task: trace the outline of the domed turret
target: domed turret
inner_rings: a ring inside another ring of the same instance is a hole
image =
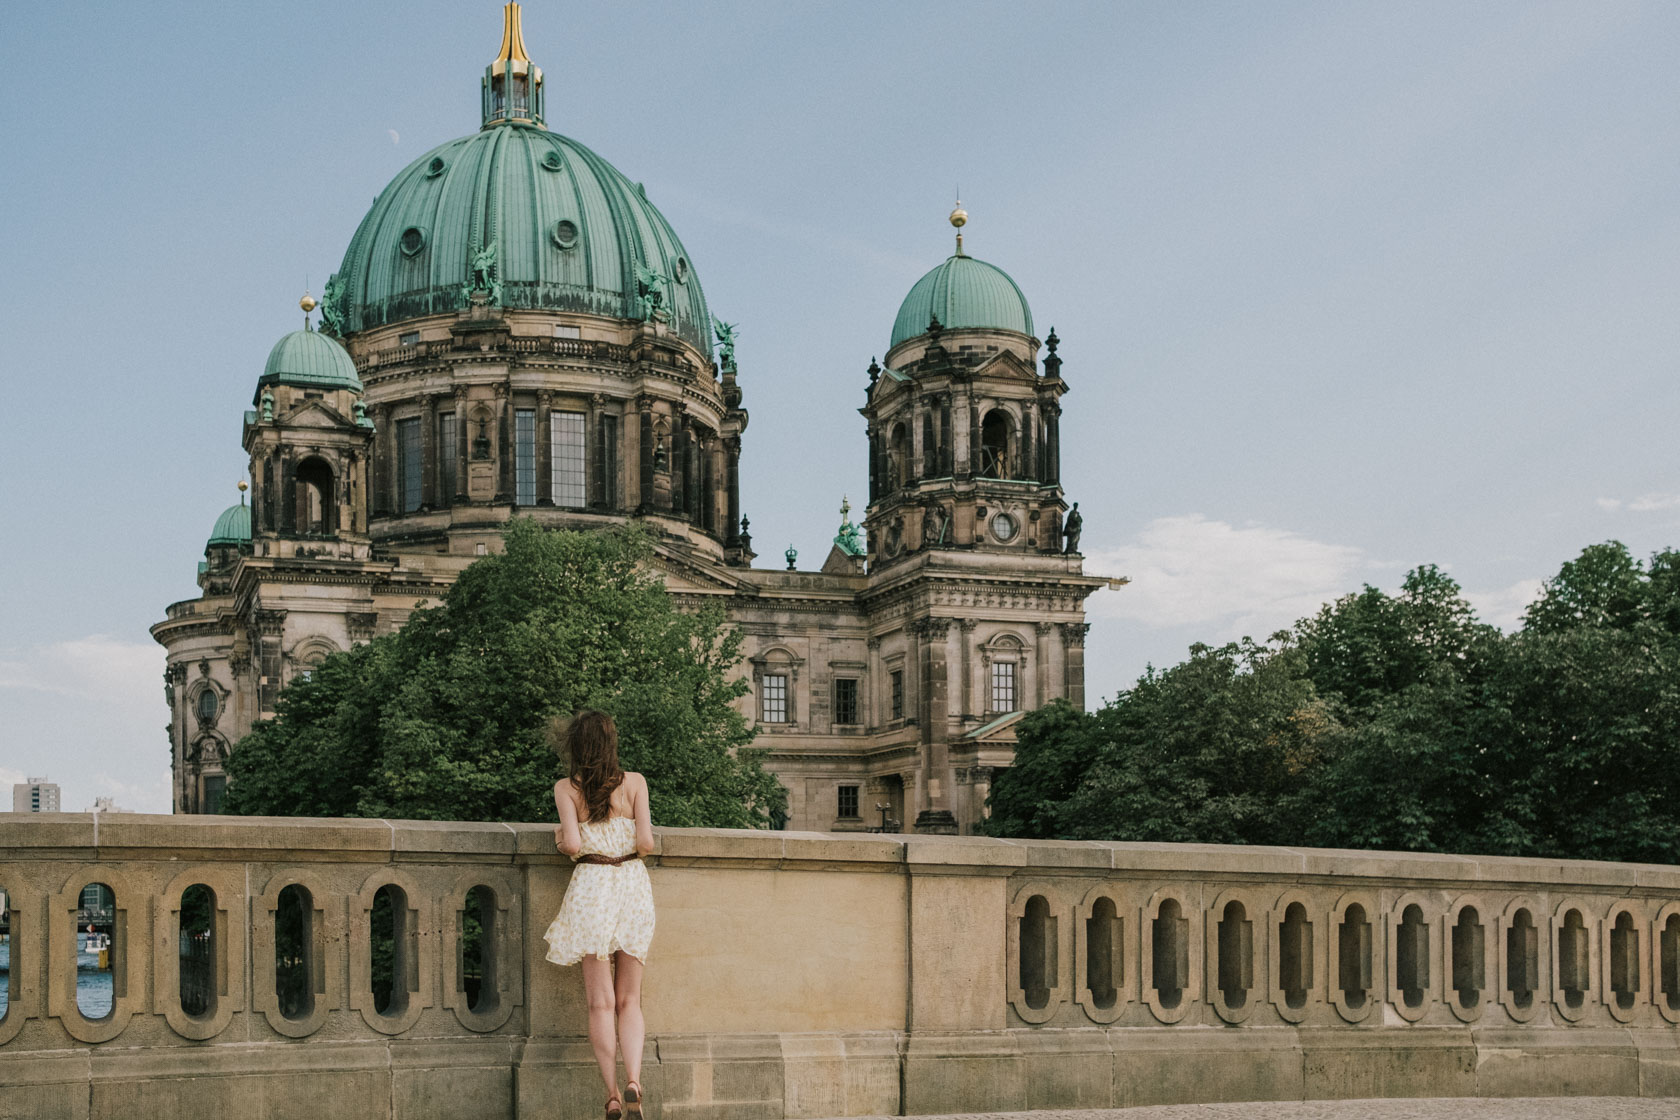
[[[279,384],[324,389],[344,389],[357,393],[363,390],[354,361],[340,343],[315,331],[304,329],[285,334],[272,348],[258,383],[259,387]]]
[[[242,500],[239,504],[231,506],[220,515],[216,521],[206,545],[207,549],[228,546],[241,546],[249,543],[252,538],[251,509]]]
[[[889,349],[926,333],[935,317],[943,329],[998,329],[1033,336],[1032,314],[1024,295],[1009,275],[995,266],[966,255],[961,231],[970,216],[959,201],[948,219],[957,230],[956,253],[918,280],[902,303],[895,320]]]
[[[483,129],[426,152],[400,172],[374,201],[327,288],[322,307],[325,328],[342,336],[412,319],[465,309],[477,290],[495,307],[579,312],[629,320],[656,320],[709,354],[711,320],[701,288],[682,243],[641,187],[579,142],[548,132],[542,122],[540,72],[525,56],[516,5],[509,5],[501,56],[487,71]]]

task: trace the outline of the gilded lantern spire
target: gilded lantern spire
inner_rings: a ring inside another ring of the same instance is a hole
[[[487,67],[481,87],[483,128],[511,123],[544,126],[544,96],[542,70],[530,61],[523,39],[520,4],[511,2],[505,5],[503,38],[497,56]]]

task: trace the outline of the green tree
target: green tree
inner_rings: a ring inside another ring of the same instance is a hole
[[[682,612],[646,566],[652,546],[637,529],[582,533],[546,531],[529,519],[515,519],[504,534],[505,549],[466,568],[438,606],[415,611],[402,630],[325,660],[309,679],[294,682],[281,695],[275,719],[259,724],[231,754],[228,812],[478,820],[544,820],[553,816],[552,784],[563,767],[546,740],[549,721],[586,707],[602,708],[618,723],[622,764],[647,774],[656,823],[687,826],[762,827],[785,805],[785,792],[762,765],[762,752],[747,748],[753,734],[732,703],[748,686],[728,676],[740,658],[740,640],[716,604]]]

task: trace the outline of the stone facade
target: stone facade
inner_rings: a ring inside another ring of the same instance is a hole
[[[214,812],[226,784],[222,762],[254,721],[271,715],[280,688],[333,652],[401,626],[415,607],[438,598],[471,560],[497,548],[508,518],[528,515],[549,526],[586,530],[636,520],[657,534],[657,568],[680,602],[720,599],[746,638],[743,672],[754,686],[742,704],[789,795],[791,828],[972,831],[983,816],[990,773],[1013,759],[1013,715],[1061,696],[1083,705],[1084,597],[1105,581],[1084,575],[1078,552],[1064,553],[1056,416],[1065,386],[1053,351],[1039,368],[1037,339],[1003,330],[936,330],[889,353],[904,370],[872,368],[865,440],[872,484],[862,543],[848,520],[820,572],[756,568],[740,496],[740,459],[747,420],[732,354],[719,361],[657,320],[496,308],[481,297],[463,311],[402,321],[344,338],[364,391],[276,384],[243,425],[252,486],[250,543],[207,548],[199,598],[173,604],[151,633],[167,648],[175,812]]]
[[[1671,867],[1347,851],[660,829],[650,867],[659,919],[645,984],[649,1115],[657,1120],[737,1120],[1088,1108],[1213,1101],[1565,1095],[1680,1096],[1680,870]],[[546,963],[541,935],[564,895],[571,865],[554,851],[552,825],[49,814],[0,820],[10,953],[0,1029],[0,1117],[257,1116],[432,1118],[597,1115],[600,1104],[579,971]],[[110,887],[114,1004],[96,1018],[79,1003],[72,941],[85,887]],[[181,935],[187,895],[210,891],[201,954],[187,953]],[[374,986],[374,945],[389,940],[393,982],[383,1003]],[[463,934],[471,895],[484,932],[475,950]],[[375,916],[381,891],[400,899],[383,925]],[[288,920],[304,932],[286,950]]]

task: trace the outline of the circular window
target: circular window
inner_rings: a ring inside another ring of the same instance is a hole
[[[560,171],[563,165],[561,158],[558,152],[551,149],[542,158],[540,162],[542,167],[550,171]]]
[[[399,243],[402,254],[411,257],[417,254],[424,248],[426,241],[425,233],[421,228],[411,226],[404,230]]]
[[[197,714],[202,723],[210,723],[215,721],[219,712],[220,703],[218,695],[213,688],[205,687],[199,694],[197,702]]]
[[[1019,525],[1013,516],[1008,513],[999,513],[991,520],[991,528],[994,536],[1001,542],[1006,543],[1014,539],[1019,530]]]
[[[685,257],[680,257],[675,261],[673,272],[675,280],[679,283],[686,283],[689,273],[689,267]]]
[[[429,178],[434,178],[441,174],[447,167],[446,161],[441,157],[434,157],[429,163],[427,168],[426,175]]]
[[[551,231],[551,238],[560,249],[571,249],[577,244],[578,236],[578,228],[572,221],[563,219],[556,222]]]

